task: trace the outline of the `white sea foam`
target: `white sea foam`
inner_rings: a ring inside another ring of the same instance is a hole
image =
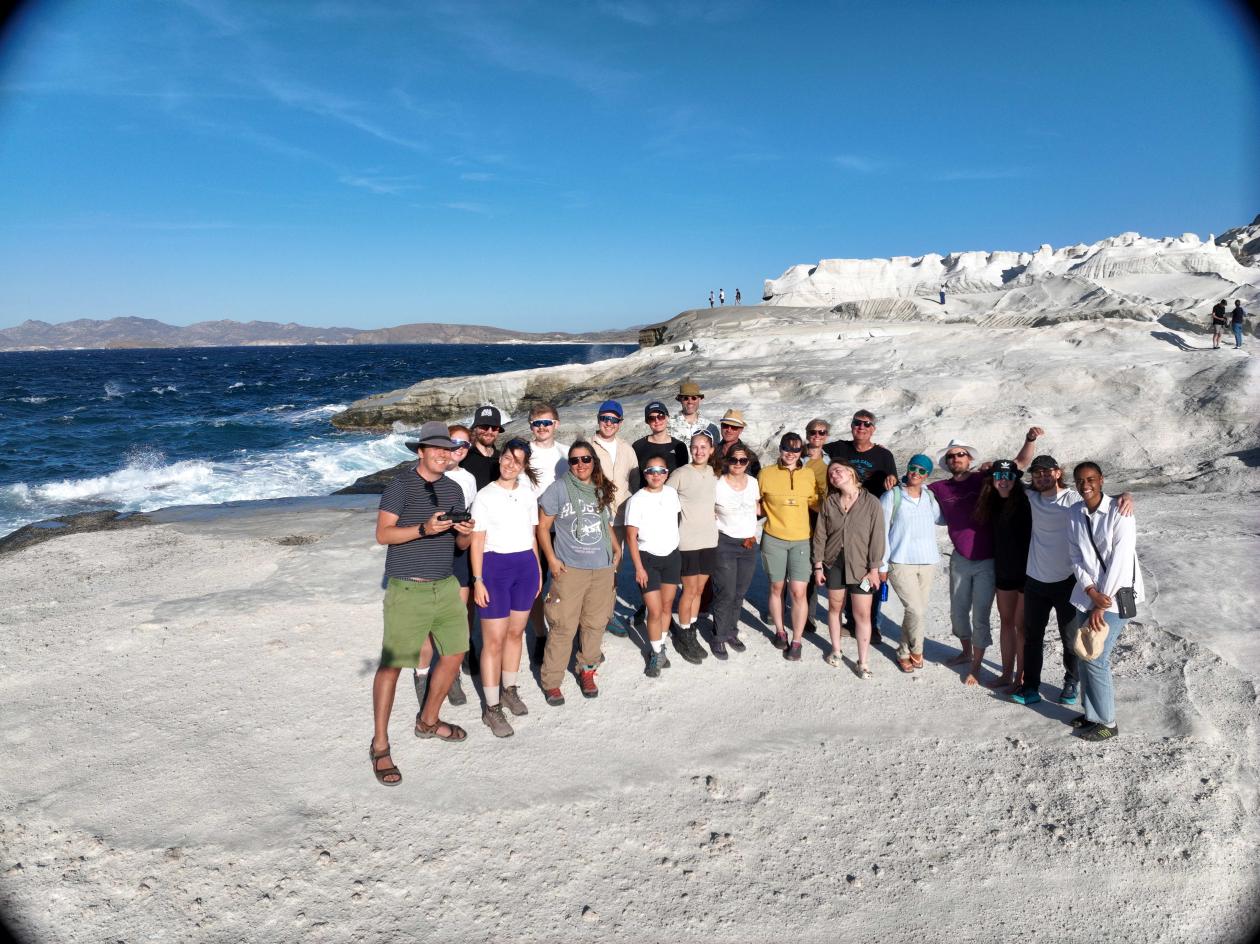
[[[21,402],[35,405],[46,403],[55,398],[46,396],[30,396],[17,398],[18,402]]]
[[[104,386],[105,399],[114,399],[126,396],[127,390],[119,383],[112,381],[107,381]]]

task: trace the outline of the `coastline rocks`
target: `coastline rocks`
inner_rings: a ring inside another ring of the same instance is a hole
[[[24,526],[0,539],[0,554],[16,551],[56,537],[78,533],[137,527],[152,523],[143,513],[124,513],[112,509],[79,513],[35,522]]]
[[[395,466],[362,476],[350,485],[332,492],[333,495],[354,494],[382,494],[387,484],[395,477],[408,468],[416,464],[414,459],[405,461]]]

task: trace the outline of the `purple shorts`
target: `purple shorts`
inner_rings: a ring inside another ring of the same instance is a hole
[[[481,619],[506,619],[510,611],[525,612],[530,610],[540,589],[538,560],[532,550],[510,553],[485,552],[483,559],[483,580],[490,598],[487,607],[477,607]]]

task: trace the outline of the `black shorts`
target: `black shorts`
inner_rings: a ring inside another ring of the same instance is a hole
[[[676,586],[680,583],[680,566],[681,558],[679,550],[675,549],[671,554],[664,556],[658,556],[640,550],[639,554],[648,578],[647,586],[643,588],[643,592],[658,591],[664,583]]]
[[[716,567],[716,547],[706,548],[681,552],[681,576],[711,576]]]
[[[867,589],[861,589],[860,584],[844,584],[845,572],[844,556],[842,551],[837,558],[826,570],[826,587],[828,591],[843,589],[847,595],[873,595],[877,592],[873,585]]]
[[[1005,577],[999,577],[995,578],[995,585],[997,590],[1002,591],[1014,591],[1023,592],[1026,580],[1026,576],[1022,574],[1015,578]]]
[[[469,587],[471,582],[470,561],[470,554],[468,549],[460,550],[457,549],[454,555],[453,564],[453,573],[457,580],[459,587],[465,589]]]

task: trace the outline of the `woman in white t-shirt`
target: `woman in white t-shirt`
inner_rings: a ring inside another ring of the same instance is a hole
[[[719,435],[711,425],[695,432],[688,443],[692,462],[673,471],[667,482],[677,491],[683,509],[680,534],[682,592],[678,604],[679,631],[676,635],[675,648],[682,657],[693,664],[699,664],[709,654],[698,641],[696,625],[705,586],[714,568],[718,533],[714,511],[717,474],[713,464],[714,444]]]
[[[625,512],[626,542],[647,610],[646,626],[651,652],[645,672],[650,677],[659,677],[661,670],[670,666],[665,647],[664,633],[671,619],[672,605],[681,577],[681,554],[679,550],[679,521],[682,508],[677,492],[665,483],[669,471],[665,454],[653,454],[647,458],[642,469],[643,487],[629,498]]]
[[[718,531],[718,542],[713,576],[714,596],[712,607],[714,630],[713,655],[719,659],[727,659],[727,646],[742,653],[747,647],[738,637],[738,616],[756,568],[757,542],[756,536],[757,522],[762,514],[758,481],[746,474],[753,455],[741,441],[735,441],[723,458],[723,474],[718,480],[715,490],[715,507]]]
[[[536,475],[529,466],[530,445],[516,438],[505,445],[499,459],[499,478],[479,491],[471,507],[475,527],[470,548],[473,596],[479,610],[482,640],[480,667],[486,704],[482,720],[498,738],[515,733],[503,714],[503,703],[517,716],[529,713],[517,691],[524,633],[531,607],[542,585],[536,534],[538,507],[530,486],[536,484]]]

